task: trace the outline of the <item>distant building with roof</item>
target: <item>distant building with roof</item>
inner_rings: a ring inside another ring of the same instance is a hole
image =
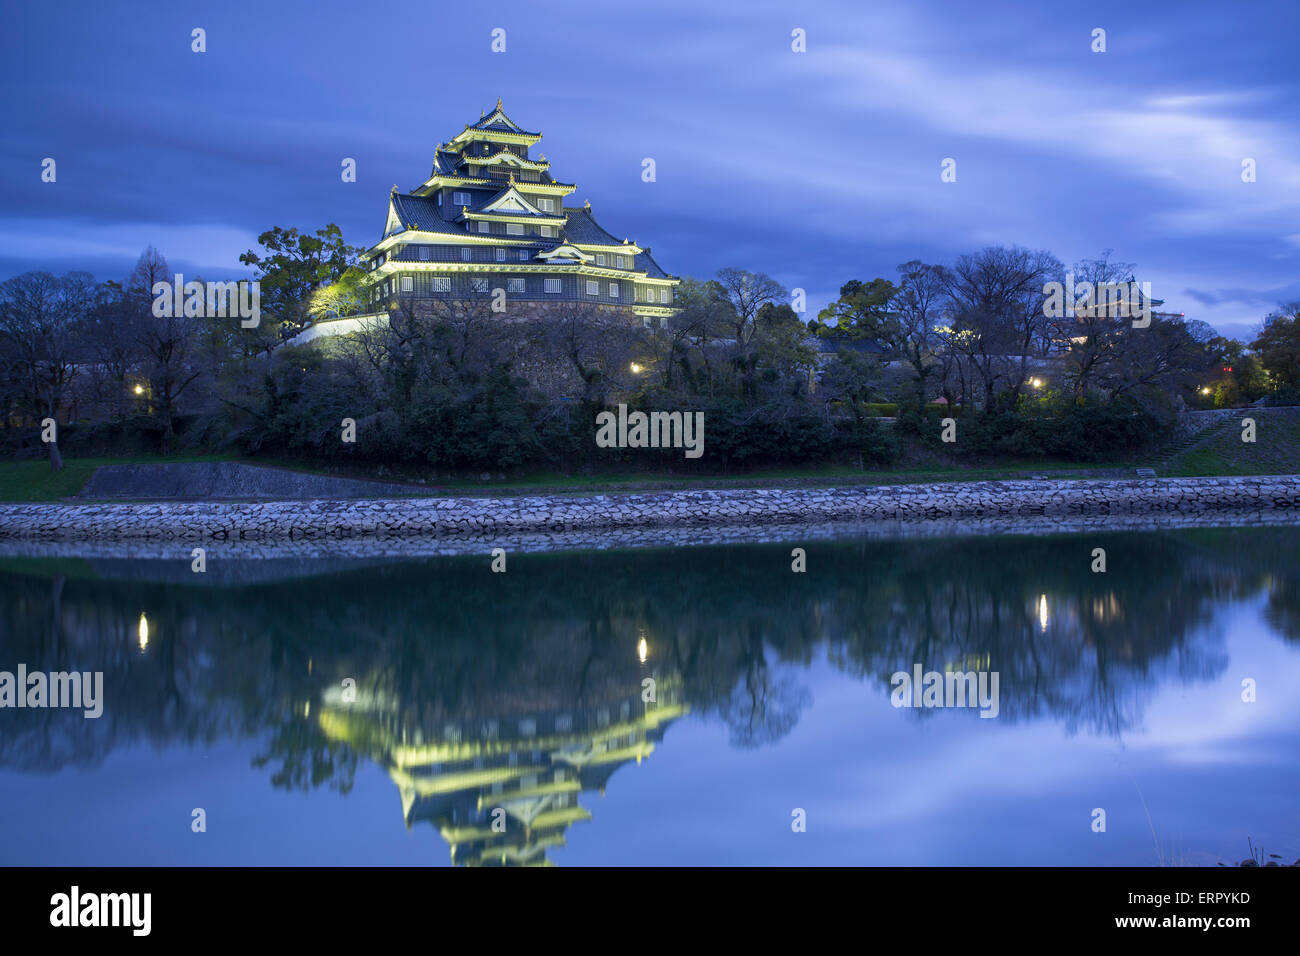
[[[382,238],[361,257],[372,278],[372,298],[377,304],[404,297],[459,300],[485,297],[502,288],[508,302],[543,308],[549,303],[585,303],[618,309],[664,324],[675,311],[674,296],[679,279],[665,272],[652,257],[649,248],[609,233],[594,219],[589,202],[580,208],[563,205],[577,185],[556,181],[544,156],[530,157],[530,149],[543,134],[524,130],[506,115],[498,99],[495,109],[436,148],[431,173],[425,182],[406,194],[392,187]]]

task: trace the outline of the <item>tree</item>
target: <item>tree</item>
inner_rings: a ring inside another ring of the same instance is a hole
[[[1116,310],[1098,307],[1077,310],[1068,302],[1066,315],[1048,319],[1058,336],[1069,343],[1065,358],[1066,376],[1076,400],[1083,400],[1094,385],[1120,357],[1119,351],[1131,326],[1131,317],[1118,315]],[[1134,263],[1110,261],[1110,250],[1106,250],[1099,258],[1077,262],[1073,267],[1076,288],[1088,282],[1094,291],[1094,301],[1102,298],[1095,290],[1135,281]]]
[[[61,277],[39,271],[26,273],[0,283],[0,341],[3,345],[5,362],[11,369],[10,373],[20,387],[27,409],[35,420],[57,419],[70,385],[77,372],[78,351],[83,347],[84,322],[96,300],[96,286],[92,275],[85,272],[73,272]],[[46,443],[51,469],[56,472],[63,468],[56,430],[52,439]]]
[[[790,305],[768,303],[760,308],[755,318],[755,333],[753,341],[757,368],[762,370],[763,376],[778,382],[783,391],[798,395],[806,393],[809,373],[816,367],[816,351],[807,345],[808,335],[807,327]]]
[[[936,328],[943,317],[946,302],[945,289],[947,281],[943,267],[912,260],[898,266],[900,281],[893,299],[894,307],[888,345],[911,367],[914,409],[917,415],[923,415],[929,394],[927,382],[941,371],[941,362],[936,356],[942,342]]]
[[[1012,247],[989,247],[979,252],[961,256],[946,275],[953,322],[949,342],[960,352],[981,384],[985,411],[996,411],[1015,407],[1026,383],[1029,361],[1035,351],[1041,351],[1046,325],[1044,284],[1062,279],[1063,267],[1052,253]]]
[[[858,280],[851,280],[841,287],[839,299],[829,305],[818,314],[818,324],[810,329],[822,337],[844,339],[872,339],[883,342],[891,336],[886,326],[889,322],[891,305],[898,290],[889,280],[877,278],[865,283]]]
[[[1293,388],[1300,387],[1300,303],[1292,303],[1269,316],[1251,345],[1252,350],[1259,356],[1260,363],[1278,385]]]
[[[741,395],[752,395],[755,364],[751,345],[755,330],[755,320],[759,311],[765,305],[787,299],[786,289],[765,273],[756,273],[734,268],[724,268],[718,272],[717,282],[730,309],[729,323],[732,337],[731,361],[739,376]]]
[[[314,322],[344,317],[362,312],[368,306],[370,299],[370,289],[367,283],[367,274],[358,267],[353,266],[345,270],[338,280],[320,287],[311,295],[307,311]]]
[[[202,367],[197,361],[199,322],[197,318],[180,315],[155,316],[150,310],[140,317],[139,339],[149,383],[152,409],[162,422],[161,452],[165,457],[170,453],[179,401],[186,390],[202,373]]]
[[[259,235],[258,242],[265,251],[262,255],[250,250],[240,256],[240,261],[257,269],[262,309],[290,331],[298,331],[306,325],[313,293],[322,286],[340,281],[349,270],[357,265],[360,250],[345,243],[340,228],[332,222],[312,235],[302,234],[295,228],[276,227]]]

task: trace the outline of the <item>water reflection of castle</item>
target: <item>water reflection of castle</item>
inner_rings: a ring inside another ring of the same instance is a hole
[[[603,791],[616,769],[650,755],[669,723],[688,712],[679,677],[660,678],[655,688],[656,702],[643,703],[638,685],[633,696],[609,697],[579,710],[494,718],[475,717],[447,723],[436,729],[403,718],[403,707],[394,699],[358,691],[355,702],[343,703],[341,690],[328,691],[317,721],[327,737],[346,743],[386,769],[399,790],[406,826],[428,820],[450,846],[452,863],[465,866],[550,866],[547,849],[565,845],[568,827],[592,816],[578,801],[582,792]]]

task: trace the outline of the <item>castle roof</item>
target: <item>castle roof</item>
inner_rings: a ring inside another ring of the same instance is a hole
[[[417,229],[427,232],[452,234],[463,237],[465,233],[464,229],[456,222],[443,219],[435,201],[429,198],[397,193],[392,193],[391,199],[402,222],[407,225],[414,223]]]
[[[565,235],[570,242],[581,244],[606,245],[622,245],[623,241],[613,236],[598,225],[592,216],[589,208],[581,208],[563,207],[567,220],[564,229]]]

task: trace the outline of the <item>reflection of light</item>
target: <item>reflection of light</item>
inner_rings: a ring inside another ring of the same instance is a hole
[[[304,717],[306,718],[310,716],[310,702],[309,700],[304,703]]]
[[[143,395],[143,387],[138,384],[134,388],[134,393],[137,395]]]
[[[645,663],[648,656],[648,645],[646,640],[643,636],[638,644],[638,655],[641,663]]]
[[[141,651],[145,651],[148,645],[149,637],[149,626],[146,615],[142,612],[139,620],[138,631],[138,640]]]
[[[1048,622],[1048,613],[1047,600],[1044,593],[1040,598],[1038,610],[1041,627],[1045,632]]]
[[[642,371],[642,367],[640,364],[633,362],[630,366],[631,373],[638,374]]]

